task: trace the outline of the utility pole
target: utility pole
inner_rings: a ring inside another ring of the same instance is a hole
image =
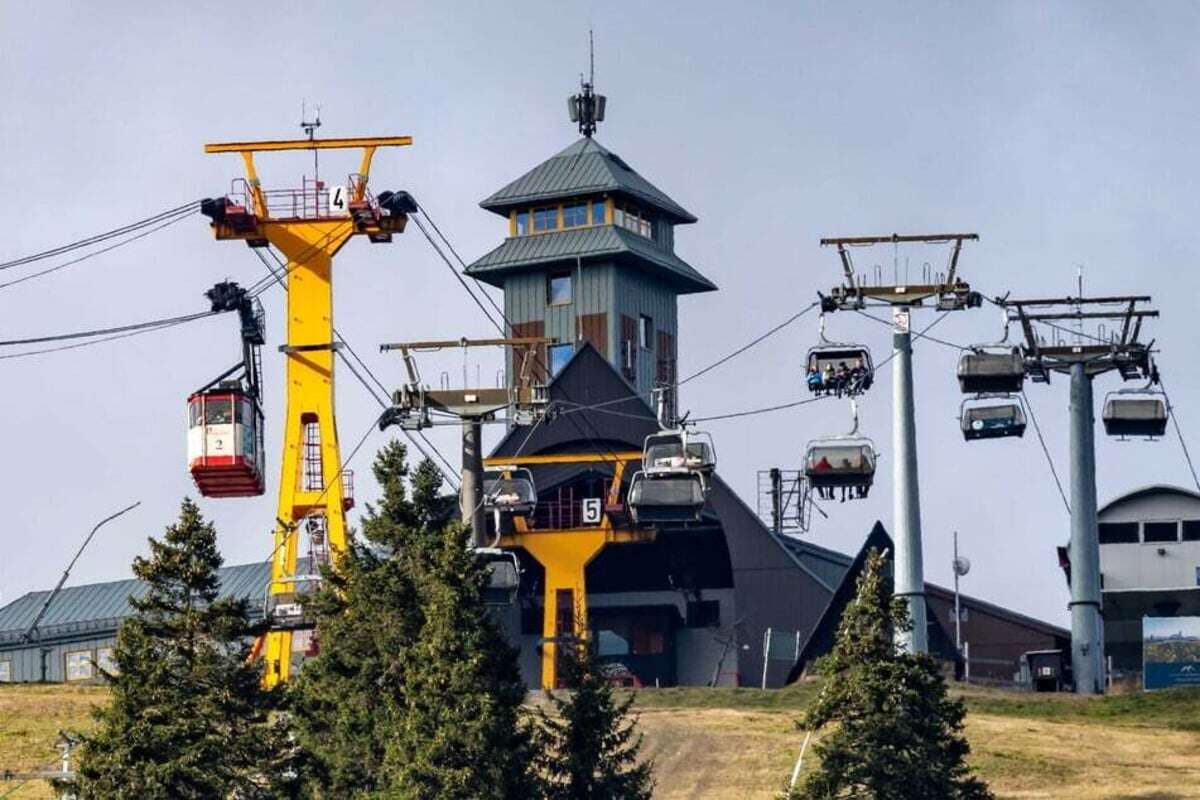
[[[931,302],[936,310],[945,312],[979,307],[983,298],[957,275],[957,263],[964,241],[978,241],[978,235],[971,233],[948,234],[906,235],[824,238],[820,245],[837,247],[843,270],[845,284],[833,288],[828,296],[821,295],[822,314],[840,310],[862,311],[871,300],[872,305],[890,307],[893,313],[893,538],[895,545],[894,594],[906,601],[912,624],[911,631],[897,633],[898,643],[909,653],[927,653],[928,646],[915,416],[912,369],[911,311]],[[953,247],[945,274],[925,273],[920,284],[900,284],[897,258],[896,283],[889,285],[868,285],[862,275],[856,272],[848,248],[886,244],[896,247],[903,243],[949,243]]]
[[[462,418],[462,469],[460,493],[460,504],[462,520],[470,525],[472,536],[472,547],[479,548],[487,545],[486,516],[483,500],[482,423],[482,416],[467,416]]]
[[[1007,309],[1009,321],[1020,321],[1026,340],[1022,347],[1026,374],[1035,382],[1049,384],[1052,372],[1070,375],[1069,433],[1070,441],[1070,606],[1072,622],[1071,659],[1076,693],[1089,695],[1104,693],[1104,643],[1101,608],[1095,453],[1093,377],[1112,371],[1118,372],[1125,381],[1142,377],[1155,381],[1157,374],[1151,360],[1152,346],[1139,341],[1143,319],[1157,317],[1159,312],[1137,307],[1151,300],[1150,296],[1078,297],[1000,301]],[[1100,329],[1096,335],[1083,333],[1082,326],[1088,320],[1112,323],[1111,329]],[[1041,324],[1050,328],[1050,343],[1034,329]],[[1064,325],[1072,321],[1080,327],[1074,333]],[[1074,334],[1074,342],[1065,341],[1064,336]]]

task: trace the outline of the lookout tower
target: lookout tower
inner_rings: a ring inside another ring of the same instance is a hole
[[[675,253],[675,226],[697,222],[697,218],[592,137],[604,115],[605,97],[595,94],[590,80],[567,103],[582,138],[481,201],[480,206],[508,220],[506,241],[467,267],[466,274],[504,290],[504,309],[512,337],[551,337],[558,342],[547,345],[534,361],[554,375],[565,365],[581,342],[590,342],[648,402],[656,386],[672,387],[677,379],[677,296],[716,290],[716,286]],[[519,366],[509,362],[508,371],[510,385]]]

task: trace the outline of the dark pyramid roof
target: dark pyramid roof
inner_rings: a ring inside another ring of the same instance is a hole
[[[657,267],[653,274],[665,279],[681,294],[716,290],[717,286],[680,258],[651,240],[627,230],[611,225],[604,225],[508,238],[499,246],[474,262],[465,270],[466,274],[503,289],[503,276],[513,271],[535,266],[567,261],[573,263],[575,259],[611,258],[643,268]]]
[[[484,208],[505,216],[514,206],[602,192],[625,194],[655,208],[677,223],[695,223],[697,218],[640,175],[618,156],[608,151],[592,138],[584,137],[491,195],[479,204]]]

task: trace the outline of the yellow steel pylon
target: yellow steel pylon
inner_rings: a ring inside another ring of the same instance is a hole
[[[286,256],[287,317],[286,360],[286,405],[279,498],[269,597],[293,596],[297,590],[298,530],[307,517],[322,522],[328,551],[334,567],[346,546],[345,497],[341,474],[334,401],[334,342],[332,296],[333,258],[353,235],[364,234],[375,242],[391,241],[391,234],[402,232],[414,206],[407,197],[383,209],[366,188],[370,167],[376,147],[411,145],[411,137],[320,139],[215,144],[205,145],[205,153],[240,153],[245,163],[246,181],[241,203],[233,196],[207,208],[217,239],[242,239],[253,247],[273,245]],[[255,152],[363,148],[359,169],[345,184],[327,186],[316,180],[298,190],[265,190],[260,184],[254,162]],[[270,687],[288,679],[291,671],[293,630],[273,628],[265,635],[266,684]],[[310,470],[305,475],[305,441],[310,442]]]

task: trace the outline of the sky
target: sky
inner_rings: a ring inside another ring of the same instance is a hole
[[[1199,245],[1194,229],[1200,120],[1193,90],[1200,74],[1200,6],[1182,3],[679,3],[254,3],[226,13],[199,4],[0,3],[0,98],[2,261],[103,231],[195,199],[223,194],[241,169],[237,157],[204,155],[205,142],[296,137],[302,102],[321,104],[322,136],[412,135],[414,146],[377,154],[371,185],[411,191],[469,262],[501,243],[507,225],[476,203],[576,139],[564,105],[587,64],[587,29],[596,31],[596,82],[610,103],[597,139],[700,218],[676,232],[677,252],[721,289],[680,299],[680,375],[690,374],[791,316],[840,281],[836,253],[818,246],[821,236],[976,231],[960,262],[960,274],[988,296],[1070,294],[1081,268],[1087,293],[1150,293],[1163,318],[1147,325],[1185,437],[1200,452],[1200,380],[1193,369]],[[71,584],[120,578],[194,491],[186,470],[186,397],[239,358],[236,322],[218,317],[114,342],[0,363],[4,391],[0,603],[53,584],[94,522],[137,499],[141,507],[103,529],[71,574]],[[963,592],[1065,625],[1068,593],[1053,550],[1068,537],[1068,519],[1036,437],[968,445],[959,436],[955,349],[921,341],[914,356],[926,579],[950,586],[953,531],[972,564]],[[203,290],[226,277],[250,285],[265,274],[255,256],[237,242],[216,242],[198,215],[124,248],[0,291],[0,339],[53,334],[204,311]],[[488,323],[414,227],[387,247],[352,241],[335,263],[336,325],[386,384],[402,381],[400,360],[376,350],[383,341],[489,335]],[[819,332],[811,314],[684,388],[680,406],[700,418],[803,398],[801,364]],[[821,404],[711,423],[723,476],[753,507],[758,470],[799,467],[808,440],[845,431],[850,420],[843,404]],[[282,292],[266,293],[265,391],[270,484],[263,498],[203,502],[228,564],[267,558],[275,503],[282,404]],[[861,428],[881,450],[879,480],[867,501],[828,504],[807,539],[855,553],[876,519],[891,527],[891,372],[861,402]],[[1099,501],[1149,483],[1192,484],[1177,440],[1116,443],[1097,432]],[[1027,387],[1054,464],[1067,480],[1067,382]],[[379,412],[365,390],[343,371],[336,389],[343,452],[365,434]],[[997,311],[952,313],[933,333],[954,344],[994,341],[1003,334]],[[828,338],[868,343],[880,361],[891,347],[888,329],[854,314],[829,317]],[[309,157],[260,158],[264,185],[296,186]],[[360,500],[375,497],[368,461],[385,437],[374,433],[354,463]],[[457,354],[421,362],[427,379],[461,372]],[[457,465],[457,431],[441,428],[430,436]],[[928,253],[900,252],[897,271],[917,275]],[[893,269],[886,247],[858,262]],[[355,169],[330,154],[321,164],[331,175]],[[1110,375],[1097,381],[1097,402],[1120,381]],[[500,364],[469,364],[491,377]]]

